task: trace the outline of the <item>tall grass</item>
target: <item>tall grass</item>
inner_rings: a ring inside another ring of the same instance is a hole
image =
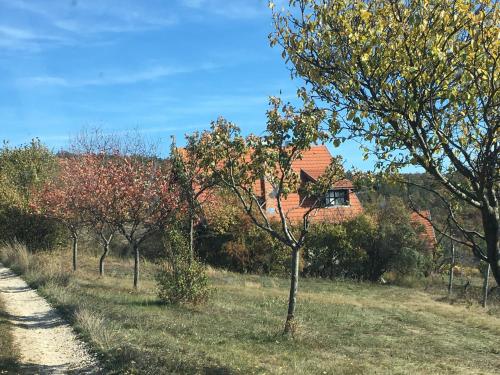
[[[14,239],[13,241],[0,244],[0,259],[2,263],[9,267],[17,273],[23,274],[29,269],[30,263],[30,254],[25,244],[22,243]]]
[[[59,256],[54,256],[55,252],[47,252],[41,253],[35,256],[27,249],[26,245],[16,240],[0,244],[0,261],[17,273],[23,276],[30,286],[37,288],[48,284],[52,284],[60,286],[68,286],[71,281],[72,275],[67,269]]]

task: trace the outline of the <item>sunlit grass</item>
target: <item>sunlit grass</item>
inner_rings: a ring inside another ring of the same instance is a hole
[[[132,290],[132,262],[112,257],[107,262],[108,277],[98,278],[96,257],[85,256],[80,259],[81,268],[65,287],[49,281],[39,289],[71,319],[84,338],[91,343],[110,373],[165,373],[250,374],[357,374],[361,373],[422,374],[436,373],[463,374],[495,374],[500,367],[500,317],[495,307],[486,311],[477,304],[440,301],[446,292],[435,287],[432,293],[424,292],[423,288],[405,288],[348,281],[301,279],[298,306],[298,331],[292,339],[281,335],[286,311],[288,280],[252,275],[243,275],[217,270],[209,270],[212,284],[217,290],[208,304],[196,307],[163,305],[157,300],[153,278],[155,265],[143,264],[141,291]],[[48,255],[44,255],[44,262],[56,262]],[[51,254],[59,262],[62,254]]]

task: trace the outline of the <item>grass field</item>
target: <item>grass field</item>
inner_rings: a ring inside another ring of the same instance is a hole
[[[446,300],[444,287],[426,292],[421,288],[408,288],[343,281],[301,280],[298,304],[298,331],[292,339],[281,334],[286,311],[288,280],[210,270],[211,281],[216,291],[208,305],[194,307],[161,305],[157,299],[153,279],[154,265],[144,264],[141,291],[132,291],[132,263],[126,260],[111,257],[107,264],[108,276],[101,280],[97,273],[97,257],[83,256],[80,261],[81,268],[72,278],[42,276],[44,265],[50,265],[51,273],[69,266],[69,255],[51,254],[31,259],[25,278],[39,286],[39,290],[71,320],[84,339],[90,343],[109,373],[136,373],[153,374],[172,373],[237,374],[496,374],[500,366],[500,315],[497,302],[485,311],[476,302],[455,300],[453,304]]]
[[[17,356],[18,354],[14,346],[12,341],[11,328],[11,323],[9,322],[5,313],[3,300],[0,297],[0,374],[17,374],[19,370],[17,363]]]

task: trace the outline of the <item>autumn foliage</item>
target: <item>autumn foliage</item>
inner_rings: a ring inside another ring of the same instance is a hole
[[[67,226],[73,239],[74,270],[76,270],[77,245],[78,233],[84,227],[91,227],[101,238],[104,249],[100,264],[101,275],[103,272],[103,262],[109,248],[109,243],[115,232],[120,232],[127,240],[134,250],[135,265],[134,286],[138,287],[139,267],[139,246],[149,235],[165,226],[172,217],[177,214],[180,207],[177,191],[170,177],[170,169],[166,162],[143,157],[122,155],[117,152],[112,154],[102,153],[90,153],[72,156],[59,159],[59,171],[56,178],[46,183],[34,196],[32,208],[49,217],[55,218]]]

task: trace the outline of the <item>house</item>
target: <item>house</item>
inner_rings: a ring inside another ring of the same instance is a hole
[[[347,179],[342,179],[334,184],[324,197],[321,206],[313,210],[309,216],[310,222],[323,222],[338,223],[352,219],[364,212],[363,207],[356,193],[352,182]],[[294,161],[292,167],[300,177],[302,183],[313,182],[321,176],[331,163],[332,156],[325,145],[313,145],[310,149],[304,152],[302,158]],[[289,193],[286,199],[282,199],[283,212],[290,222],[300,223],[307,212],[316,201],[312,199],[305,199],[299,192]],[[263,207],[270,218],[278,214],[276,198],[271,184],[264,179],[254,182],[254,190],[256,195],[262,198]],[[422,236],[428,244],[430,249],[434,249],[437,242],[433,227],[430,223],[430,211],[420,211],[420,216],[416,213],[411,214],[411,221],[417,225],[424,226]]]
[[[325,196],[321,207],[313,211],[310,215],[311,222],[325,222],[338,223],[352,219],[363,212],[363,208],[351,181],[347,179],[343,179],[334,184]],[[299,176],[303,183],[313,182],[322,175],[330,163],[332,157],[326,146],[320,145],[311,147],[308,151],[304,152],[302,159],[293,161],[292,167]],[[282,207],[285,214],[291,222],[302,222],[304,215],[315,201],[302,198],[299,192],[288,194],[286,199],[282,201]],[[437,243],[434,230],[430,222],[431,216],[429,209],[412,213],[410,219],[415,225],[423,227],[422,237],[430,249],[434,249]],[[262,180],[254,186],[257,194],[263,197],[266,211],[270,216],[277,215],[277,203],[270,184]]]
[[[325,196],[320,208],[314,210],[310,215],[311,222],[327,221],[336,223],[351,219],[363,212],[362,206],[355,192],[352,182],[346,179],[344,179],[334,184]],[[300,176],[302,183],[313,182],[322,175],[330,164],[332,157],[326,146],[322,145],[312,147],[304,153],[302,159],[293,161],[292,168]],[[299,192],[294,193],[290,193],[285,200],[282,200],[282,207],[285,214],[291,222],[301,221],[304,215],[315,201],[308,199],[304,199]],[[256,193],[263,198],[266,211],[269,216],[277,214],[277,203],[274,195],[272,186],[267,182],[263,180],[255,186]]]

